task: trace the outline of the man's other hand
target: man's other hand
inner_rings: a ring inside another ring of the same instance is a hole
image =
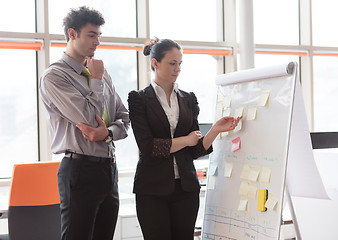
[[[108,130],[105,124],[101,118],[96,114],[96,119],[99,125],[95,128],[89,126],[83,123],[80,123],[75,126],[80,129],[84,138],[90,141],[103,141],[108,134]]]

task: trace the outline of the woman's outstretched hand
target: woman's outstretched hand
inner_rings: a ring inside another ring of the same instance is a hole
[[[223,117],[218,120],[213,126],[214,130],[218,132],[218,133],[230,131],[234,129],[237,125],[240,119],[242,119],[242,115],[241,117],[233,118],[235,117]]]

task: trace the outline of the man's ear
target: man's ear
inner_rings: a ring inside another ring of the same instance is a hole
[[[70,39],[74,40],[77,36],[77,32],[72,28],[69,28],[67,32],[68,32],[69,39]]]

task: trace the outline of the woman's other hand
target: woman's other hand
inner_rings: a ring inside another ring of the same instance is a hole
[[[186,137],[187,142],[187,146],[195,146],[198,142],[198,141],[202,136],[201,132],[199,131],[193,131],[189,133]]]

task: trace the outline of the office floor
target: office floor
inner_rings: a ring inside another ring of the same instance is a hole
[[[281,225],[281,240],[295,240],[296,238],[296,236],[294,228],[292,224]],[[0,240],[2,240],[1,235],[3,235],[8,234],[7,219],[0,219]],[[194,240],[200,240],[203,238],[200,236],[196,236],[195,235]]]
[[[287,224],[289,225],[283,225],[281,229],[281,238],[279,239],[285,240],[289,240],[296,239],[295,236],[295,232],[292,224]],[[0,236],[8,234],[8,223],[7,218],[1,218],[0,216]],[[204,204],[203,198],[205,197],[203,193],[205,192],[201,190],[201,200],[202,198],[199,214],[199,218],[197,221],[197,225],[201,227],[202,227],[203,223],[203,219],[201,216],[203,215],[204,209]],[[0,201],[2,197],[4,201],[7,205],[8,199],[8,193],[9,187],[5,187],[1,186],[0,189]],[[292,218],[287,207],[283,213],[283,216],[284,220],[288,220]],[[120,202],[122,202],[124,206],[130,205],[129,201],[124,200]],[[200,236],[195,236],[194,240],[199,240],[203,238]],[[122,198],[123,200],[123,196],[121,196]],[[1,236],[0,240],[2,240]]]

